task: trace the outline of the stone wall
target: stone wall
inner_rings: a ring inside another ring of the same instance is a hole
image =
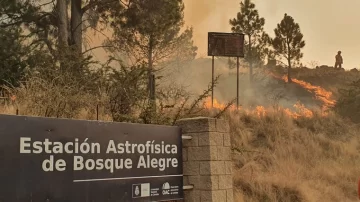
[[[231,148],[231,144],[229,130],[229,126],[226,121],[217,119],[200,117],[200,118],[183,119],[178,121],[176,124],[182,128],[183,136],[191,136],[192,140],[183,140],[183,161],[184,185],[193,185],[193,189],[189,190],[185,190],[185,202],[233,202],[233,186]]]

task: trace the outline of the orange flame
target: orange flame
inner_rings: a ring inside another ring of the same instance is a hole
[[[11,101],[15,102],[14,101],[16,100],[16,96],[15,95],[11,95],[10,97]]]
[[[271,111],[281,111],[287,115],[293,118],[306,117],[310,118],[314,115],[312,111],[308,109],[302,104],[298,102],[298,103],[294,104],[294,109],[295,107],[296,111],[293,111],[287,108],[277,108],[279,109],[266,108],[263,106],[257,106],[253,109],[245,109],[241,107],[240,106],[237,110],[236,106],[232,105],[229,107],[229,111],[240,110],[244,111],[246,114],[250,115],[251,114],[256,115],[259,117],[263,117]],[[223,110],[226,106],[227,105],[221,103],[215,99],[214,98],[213,108]],[[204,107],[208,109],[211,109],[211,98],[207,98],[204,103]]]
[[[322,110],[325,111],[336,104],[336,102],[333,98],[332,100],[332,92],[328,91],[323,88],[319,86],[313,85],[307,82],[293,78],[292,81],[294,83],[300,86],[310,92],[315,94],[315,98],[323,103]],[[286,75],[285,75],[281,77],[277,76],[272,73],[268,73],[275,78],[285,80],[283,81],[288,82],[288,79]]]
[[[224,109],[226,106],[226,104],[221,104],[223,103],[218,102],[218,100],[214,98],[213,103],[213,108],[220,109]],[[212,108],[211,98],[209,97],[205,100],[204,105],[204,107],[208,109]],[[231,107],[233,107],[232,105]]]
[[[324,111],[335,105],[336,101],[331,98],[333,93],[324,89],[319,86],[315,86],[307,82],[300,80],[296,79],[292,79],[293,83],[297,84],[310,92],[315,94],[315,98],[319,100],[323,103],[322,110],[322,116],[326,116],[328,114]],[[293,118],[305,117],[310,118],[314,116],[313,110],[312,111],[299,102],[294,104],[295,112],[287,108],[282,108],[276,109],[283,112],[287,115]],[[228,108],[231,110],[244,110],[246,114],[252,114],[256,115],[260,117],[265,115],[272,109],[267,109],[263,106],[258,106],[252,110],[239,108],[238,109],[233,105]],[[213,108],[218,109],[224,109],[226,106],[226,104],[220,103],[218,100],[214,99],[213,104]],[[211,110],[211,98],[207,98],[204,103],[204,107]],[[275,78],[284,80],[286,82],[288,81],[286,76],[279,77],[271,73],[269,74]]]

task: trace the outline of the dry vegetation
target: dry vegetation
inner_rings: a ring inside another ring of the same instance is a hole
[[[332,113],[324,117],[316,114],[311,118],[302,117],[295,119],[281,111],[268,111],[260,116],[255,113],[246,113],[234,110],[222,114],[222,118],[229,120],[233,142],[235,201],[256,202],[254,201],[269,202],[331,201],[338,202],[357,201],[357,181],[360,176],[360,139],[358,126],[347,121]],[[99,105],[99,120],[113,121],[108,97],[105,92],[98,95],[88,94],[76,90],[70,86],[61,87],[54,82],[43,84],[41,80],[31,79],[26,86],[8,90],[17,97],[13,100],[0,101],[0,114],[15,114],[18,108],[20,115],[29,115],[96,120],[96,105]],[[169,108],[158,108],[158,113],[163,118],[157,123],[166,124],[171,124],[175,119],[190,116],[205,115],[209,116],[214,113],[204,110],[198,110],[202,107],[196,102],[189,102],[185,107],[184,100]],[[173,92],[173,100],[167,103],[172,103],[182,95],[170,90],[162,93],[169,95]],[[209,89],[204,92],[204,97],[200,97],[198,101],[204,100],[209,93]]]
[[[133,73],[125,73],[119,70],[112,72],[107,80],[100,76],[89,76],[85,79],[74,76],[70,73],[54,71],[49,78],[45,78],[39,74],[32,74],[18,87],[14,88],[4,86],[0,89],[4,93],[5,97],[0,96],[5,99],[0,100],[0,114],[11,114],[63,118],[109,121],[172,125],[179,119],[204,115],[210,115],[203,106],[203,101],[211,94],[211,84],[201,94],[196,97],[192,96],[179,86],[174,85],[161,87],[156,89],[157,97],[156,109],[152,110],[145,89],[142,78],[137,76],[137,72]],[[214,116],[221,114],[225,110],[221,110],[219,113],[215,113]],[[218,76],[215,80],[215,84],[217,84]],[[139,72],[142,69],[134,69]]]
[[[360,143],[359,130],[356,126],[344,121],[335,115],[330,115],[326,117],[318,116],[311,118],[301,118],[295,120],[280,112],[274,112],[261,117],[254,115],[248,115],[240,113],[232,113],[227,115],[231,126],[231,132],[233,141],[235,166],[234,181],[236,189],[236,201],[254,202],[259,201],[273,202],[286,201],[298,202],[303,201],[331,201],[336,202],[357,201],[357,181],[360,175],[360,169],[359,165],[360,159]]]
[[[303,117],[295,119],[282,112],[270,111],[263,116],[235,112],[228,113],[226,117],[230,123],[233,142],[235,170],[234,184],[236,188],[235,199],[240,202],[244,201],[248,202],[263,201],[269,202],[282,201],[332,201],[337,202],[358,201],[357,185],[360,174],[359,161],[360,145],[359,126],[344,118],[334,113],[324,116],[314,112],[314,116],[310,118]],[[339,89],[345,88],[352,82],[356,81],[359,77],[359,72],[354,70],[345,72],[325,67],[314,69],[300,68],[294,69],[294,76],[298,79],[320,86],[333,92],[335,98],[340,98]],[[351,113],[356,114],[355,107]],[[280,74],[282,69],[277,69]]]
[[[173,125],[177,119],[199,116],[225,117],[230,123],[234,150],[236,201],[294,202],[303,201],[339,202],[356,201],[357,180],[360,176],[360,129],[350,121],[344,121],[344,116],[360,124],[360,73],[356,70],[346,72],[328,67],[291,69],[293,77],[331,91],[339,104],[333,113],[317,115],[315,111],[308,117],[292,118],[285,110],[266,111],[260,116],[256,113],[247,113],[260,105],[260,109],[274,105],[288,108],[299,101],[307,107],[318,106],[324,99],[314,101],[316,89],[311,91],[300,85],[288,84],[283,80],[266,83],[269,74],[263,73],[266,68],[254,68],[265,61],[266,56],[285,56],[282,44],[281,30],[296,27],[295,47],[305,47],[299,27],[292,17],[285,15],[279,27],[290,24],[279,31],[273,40],[262,30],[266,20],[260,17],[253,3],[245,0],[241,5],[241,12],[231,22],[234,31],[252,33],[256,42],[250,50],[256,54],[244,58],[254,69],[254,73],[261,71],[260,78],[250,85],[246,68],[241,68],[241,103],[246,110],[209,111],[202,104],[212,92],[202,84],[209,82],[211,59],[198,59],[192,66],[188,64],[195,59],[197,49],[193,40],[193,30],[189,28],[180,33],[184,25],[182,1],[157,0],[153,7],[142,1],[131,1],[126,5],[121,1],[107,1],[95,0],[70,11],[71,15],[66,16],[68,3],[58,0],[56,6],[48,3],[38,5],[40,1],[22,1],[2,0],[0,6],[0,31],[0,46],[6,47],[0,54],[0,71],[0,88],[0,104],[0,114],[12,114],[64,118]],[[233,100],[236,69],[230,70],[231,60],[216,60],[216,72],[226,76],[216,90],[215,95],[222,107],[233,109],[223,102]],[[81,47],[86,46],[87,31],[92,30],[100,33],[102,25],[112,30],[111,37],[103,41],[107,51],[108,61],[99,61],[87,54],[96,47],[92,47],[83,52]],[[151,83],[156,84],[156,109],[149,98],[147,87]],[[197,92],[195,96],[173,83],[180,78]],[[177,79],[157,74],[163,68],[177,66],[179,72],[170,71]],[[284,75],[286,68],[275,67],[270,74]],[[353,82],[353,88],[348,91],[340,91]],[[264,97],[268,89],[274,102]],[[152,82],[152,75],[156,76],[156,82]],[[59,13],[58,17],[54,18],[54,13]],[[26,38],[22,33],[30,33]],[[300,49],[291,51],[301,53]]]
[[[311,84],[320,86],[328,90],[332,91],[335,97],[339,96],[338,90],[343,88],[347,88],[350,83],[355,81],[360,78],[360,73],[357,69],[353,69],[349,71],[340,70],[336,70],[332,67],[325,66],[321,66],[317,68],[311,69],[305,67],[301,68],[293,68],[293,76],[298,79],[311,83]],[[283,73],[283,68],[279,67],[274,68],[274,72]]]

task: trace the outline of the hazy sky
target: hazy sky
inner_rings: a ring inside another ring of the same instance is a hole
[[[316,61],[321,64],[330,65],[334,65],[335,56],[338,50],[342,51],[344,62],[344,68],[349,69],[356,67],[360,67],[360,14],[359,10],[360,6],[360,0],[347,0],[345,1],[333,0],[254,0],[261,16],[266,19],[265,30],[273,37],[273,30],[283,17],[284,13],[291,15],[300,26],[307,44],[303,51],[304,53],[303,63],[306,64],[311,61]],[[226,32],[230,32],[229,19],[234,18],[239,10],[240,4],[240,0],[184,0],[185,4],[185,20],[188,26],[194,26],[195,42],[199,48],[198,55],[202,56],[206,56],[207,48],[207,32],[211,31]]]

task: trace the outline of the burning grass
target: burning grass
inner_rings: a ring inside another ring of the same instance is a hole
[[[332,98],[333,96],[332,92],[328,91],[323,88],[319,86],[313,85],[311,83],[305,82],[305,81],[293,78],[292,81],[294,83],[300,86],[310,92],[313,93],[315,98],[323,103],[322,109],[325,111],[332,107],[336,104],[336,101]],[[288,79],[286,75],[282,76],[278,76],[270,72],[269,75],[279,80],[284,80],[282,81],[288,82]]]
[[[238,108],[234,105],[229,106],[229,107],[225,104],[219,102],[215,99],[214,98],[213,107],[212,107],[211,103],[211,98],[207,98],[204,103],[204,107],[208,109],[212,109],[212,108],[220,110],[224,110],[227,106],[229,110],[233,112],[236,111],[241,111],[248,115],[257,115],[258,117],[262,117],[267,115],[268,113],[281,112],[295,119],[299,118],[300,117],[307,117],[309,118],[314,116],[314,112],[311,110],[307,108],[302,104],[299,102],[295,103],[293,106],[296,110],[292,110],[288,108],[278,107],[265,107],[260,105],[253,108],[246,108],[240,107]],[[324,112],[321,116],[325,116],[328,114]]]
[[[309,109],[299,102],[294,103],[294,109],[275,107],[255,106],[251,108],[242,108],[238,109],[234,106],[230,106],[228,111],[222,115],[229,121],[231,129],[234,165],[235,201],[240,202],[244,201],[248,202],[263,201],[271,202],[288,201],[295,202],[310,201],[328,201],[339,202],[356,201],[357,180],[360,176],[360,143],[359,128],[345,121],[333,114],[325,111],[335,103],[331,93],[322,88],[300,80],[293,79],[294,83],[313,93],[315,98],[322,102],[322,110],[318,112]],[[15,114],[16,109],[20,109],[20,115],[34,115],[45,114],[39,107],[33,107],[39,105],[39,99],[29,99],[19,96],[12,104],[0,105],[0,114]],[[78,106],[83,108],[75,110],[71,118],[88,119],[95,119],[95,103],[87,103],[88,109],[80,101]],[[205,111],[205,117],[229,106],[214,99],[214,109]],[[100,120],[111,120],[111,117],[104,108],[100,113]],[[211,109],[211,98],[205,98],[204,108]],[[174,112],[178,118],[179,114],[167,108],[160,116],[164,116]],[[92,100],[81,97],[75,97],[70,101]],[[54,105],[51,99],[42,98],[50,105]],[[16,91],[20,94],[31,96],[33,91],[23,93]],[[278,79],[286,82],[286,77],[276,77]],[[193,111],[197,111],[198,106],[194,105],[194,109],[190,107]],[[183,105],[185,111],[190,109]],[[50,93],[58,91],[54,88]],[[187,102],[179,102],[181,106]]]
[[[282,112],[295,119],[302,117],[307,117],[309,118],[314,116],[314,109],[309,109],[303,104],[299,101],[294,103],[291,109],[279,106],[275,107],[264,106],[260,105],[244,108],[240,106],[238,110],[235,105],[229,106],[226,104],[219,101],[214,97],[213,106],[210,98],[208,96],[204,103],[204,107],[208,109],[214,108],[217,109],[222,109],[227,108],[233,111],[239,110],[243,111],[247,114],[254,114],[258,116],[263,116],[270,112]],[[320,109],[317,109],[322,116],[327,116],[329,109],[333,108],[336,103],[335,99],[333,97],[333,93],[319,86],[313,85],[310,83],[294,78],[292,80],[293,84],[297,85],[299,89],[303,89],[311,93],[307,96],[313,96],[314,102],[317,101],[321,104]],[[266,71],[266,75],[271,78],[283,82],[287,84],[288,80],[286,75],[280,76],[270,71]]]
[[[269,109],[259,106],[252,110],[230,110],[222,115],[228,120],[230,124],[233,150],[234,170],[235,202],[243,202],[266,201],[270,202],[289,201],[295,202],[310,201],[326,201],[339,202],[356,201],[357,180],[360,175],[359,161],[360,143],[359,129],[332,114],[324,115],[311,111],[311,116],[305,116],[306,110],[301,116],[301,109],[298,116],[293,116],[295,112],[282,109]],[[0,113],[14,114],[16,106],[7,105],[7,107],[0,107]],[[79,114],[75,118],[87,119],[94,112],[86,111]]]
[[[229,111],[225,116],[230,121],[233,144],[235,169],[234,173],[235,201],[244,201],[248,202],[263,201],[271,202],[286,201],[298,202],[307,201],[332,201],[336,202],[357,201],[357,181],[360,175],[360,168],[356,162],[360,162],[360,139],[358,135],[360,129],[356,126],[343,120],[336,115],[328,111],[336,102],[332,97],[332,93],[322,88],[300,80],[292,79],[294,83],[314,94],[314,98],[322,102],[321,110],[315,111],[307,108],[299,102],[294,104],[294,109],[275,107],[256,106],[251,109],[242,107],[238,109],[234,106],[229,107]],[[215,99],[213,105],[214,110],[221,110],[227,106],[219,102]],[[205,101],[204,107],[211,109],[211,98]],[[287,77],[277,77],[277,79],[287,82]]]

